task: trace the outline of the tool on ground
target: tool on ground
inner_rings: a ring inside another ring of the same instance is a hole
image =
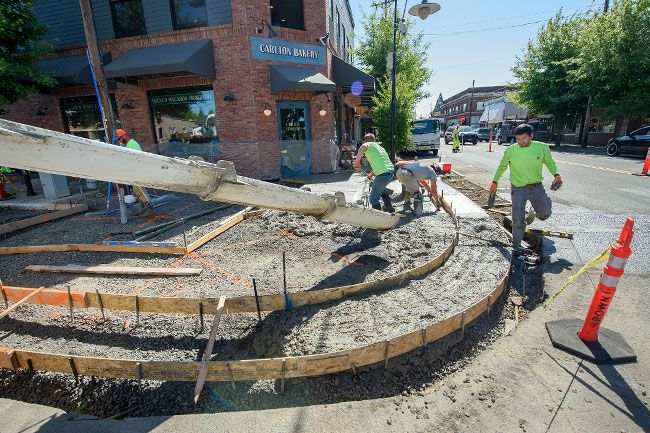
[[[523,298],[520,296],[511,296],[510,301],[513,305],[514,307],[515,321],[517,325],[519,322],[519,307],[523,305]]]
[[[487,202],[487,208],[491,208],[495,206],[496,194],[496,192],[490,192]]]
[[[573,239],[573,233],[567,232],[550,231],[546,230],[538,229],[527,229],[526,232],[534,234],[540,236],[555,237],[567,239]]]

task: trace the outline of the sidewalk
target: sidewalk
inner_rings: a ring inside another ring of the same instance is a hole
[[[648,331],[644,318],[650,317],[650,299],[647,295],[647,278],[629,273],[624,275],[603,326],[621,333],[638,356],[638,363],[614,366],[598,366],[585,362],[552,347],[544,326],[546,321],[562,318],[583,318],[593,291],[593,282],[598,281],[599,271],[590,271],[588,276],[580,277],[546,309],[539,307],[508,336],[502,337],[471,360],[465,368],[450,375],[418,395],[400,396],[375,400],[259,411],[126,419],[122,421],[110,421],[64,413],[57,409],[0,399],[0,416],[3,432],[158,432],[205,431],[220,432],[243,431],[268,432],[288,431],[297,432],[424,432],[433,431],[456,432],[633,432],[650,431],[649,391],[650,385],[650,347],[647,343]],[[582,260],[567,240],[559,239],[553,243],[554,252],[545,265],[546,290],[552,293],[559,288]],[[359,174],[341,173],[335,175],[307,179],[313,192],[344,191],[349,202],[363,187],[363,179]],[[485,212],[443,184],[444,195],[464,217]],[[574,264],[572,271],[567,270],[569,264]]]

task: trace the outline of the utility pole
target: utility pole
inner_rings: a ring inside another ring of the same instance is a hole
[[[391,162],[395,163],[395,143],[396,121],[396,50],[396,37],[398,24],[397,19],[397,0],[394,0],[394,11],[393,34],[393,46],[392,61],[393,65],[392,74],[392,85],[391,108],[391,126],[390,157]]]
[[[609,0],[605,0],[604,5],[604,11],[605,13],[608,12],[609,4]]]
[[[96,33],[90,0],[79,0],[87,44],[89,52],[90,63],[94,73],[97,84],[101,110],[103,117],[103,122],[105,133],[105,141],[111,144],[112,135],[115,125],[112,107],[102,64],[100,51],[96,36]]]
[[[467,123],[467,125],[471,127],[472,107],[473,101],[473,97],[475,82],[473,79],[472,84],[471,94],[469,108],[469,113],[468,117],[469,119]]]

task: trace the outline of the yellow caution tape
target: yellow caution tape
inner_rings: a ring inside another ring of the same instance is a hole
[[[566,283],[547,300],[543,305],[544,309],[567,288],[575,279],[587,270],[596,266],[609,258],[609,252],[613,244],[612,244],[605,247],[599,255],[584,266],[574,274],[569,277]]]

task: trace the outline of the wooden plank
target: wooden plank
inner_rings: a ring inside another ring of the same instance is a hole
[[[71,215],[83,212],[88,210],[88,206],[85,204],[78,206],[33,217],[0,225],[0,234],[4,234],[23,229],[28,227],[55,220]]]
[[[235,380],[253,380],[278,379],[283,375],[288,378],[316,376],[350,370],[353,364],[358,367],[383,362],[386,346],[384,341],[343,351],[284,358],[250,359],[234,361],[214,361],[205,363],[176,361],[141,361],[143,379],[156,380],[195,381],[204,363],[207,367],[207,373],[204,380],[217,381],[231,381],[229,366]],[[489,299],[495,300],[505,289],[507,272],[498,285],[491,293],[468,308],[450,317],[425,328],[425,332],[418,330],[394,338],[389,341],[388,358],[394,357],[440,339],[462,328],[464,313],[466,326],[486,311]],[[26,367],[29,358],[35,369],[70,374],[69,355],[21,351],[3,347],[0,351],[0,365],[8,365],[12,362],[19,367]],[[135,379],[137,377],[136,360],[131,360],[83,357],[74,357],[75,366],[80,375]],[[219,301],[221,312],[225,304],[222,297]],[[212,329],[216,335],[217,315]],[[284,359],[286,368],[283,373],[282,364]]]
[[[201,237],[197,240],[191,243],[187,247],[187,251],[188,253],[193,251],[200,247],[214,238],[245,219],[246,212],[250,212],[250,208],[247,208],[235,214],[226,220],[218,227],[214,230],[207,234]]]
[[[71,264],[62,266],[40,265],[28,265],[24,270],[35,272],[69,273],[82,274],[115,275],[130,275],[137,276],[141,275],[150,276],[188,276],[199,275],[204,270],[201,268],[169,268],[153,267],[149,268],[145,267],[122,267],[100,266],[84,266]]]
[[[248,212],[246,212],[245,217],[246,219],[251,218],[262,215],[263,214],[267,211],[263,209],[261,210],[252,210]]]
[[[109,245],[122,246],[126,245],[133,246],[144,246],[167,247],[174,247],[178,246],[178,242],[157,242],[153,241],[151,242],[147,241],[143,242],[133,241],[103,241],[101,245]]]
[[[39,293],[45,288],[43,287],[40,288],[32,292],[0,313],[0,319],[4,318],[5,317],[32,298]]]
[[[194,402],[197,403],[207,375],[207,369],[208,363],[213,351],[214,344],[216,337],[219,323],[225,302],[226,297],[220,296],[216,313],[214,317],[213,323],[208,342],[202,358],[201,366],[195,387],[194,394]]]
[[[186,254],[185,247],[161,247],[139,246],[117,245],[76,244],[67,244],[63,245],[45,245],[31,246],[9,247],[0,247],[0,255],[23,254],[46,252],[86,251],[97,252],[110,252],[133,253],[147,253],[170,254]]]
[[[44,289],[26,302],[30,303],[57,306],[69,306],[68,296],[67,291],[52,289]],[[8,300],[14,302],[18,301],[38,289],[7,286],[3,287]],[[73,301],[73,307],[78,308],[89,308],[89,303],[87,297],[87,292],[71,292],[71,296]]]

